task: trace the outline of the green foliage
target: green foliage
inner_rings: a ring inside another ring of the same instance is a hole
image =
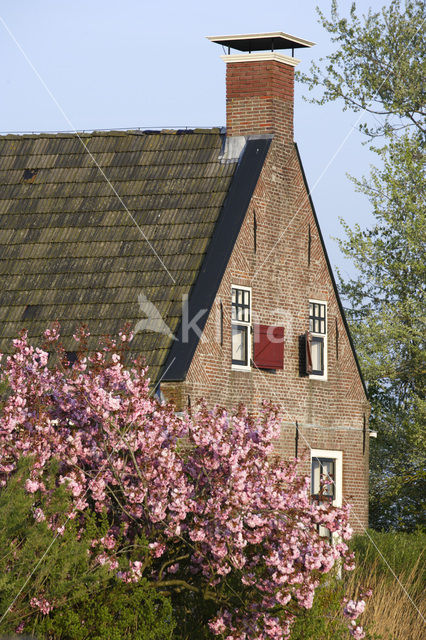
[[[196,637],[199,640],[210,640],[214,637],[207,626],[208,622],[217,614],[219,607],[217,603],[212,600],[203,599],[202,595],[183,589],[180,592],[175,590],[171,596],[176,622],[176,628],[173,636],[175,640],[191,640]]]
[[[78,536],[78,519],[66,519],[70,504],[69,496],[63,487],[50,486],[49,498],[27,493],[24,487],[24,479],[28,477],[29,460],[23,461],[6,486],[0,493],[0,618],[5,614],[0,623],[0,634],[12,633],[22,624],[25,633],[54,640],[82,640],[88,638],[99,640],[116,640],[130,638],[134,640],[164,640],[171,638],[174,624],[169,599],[153,590],[144,581],[139,586],[122,584],[101,565],[94,567],[88,553],[92,539],[100,539],[109,528],[104,515],[93,513],[88,519],[84,533]],[[32,596],[41,593],[54,607],[47,617],[30,604]],[[63,534],[58,536],[48,525],[52,520],[52,514],[63,513],[62,521],[55,521],[55,528],[66,522]],[[43,509],[45,521],[36,522],[33,510],[37,508]],[[52,468],[51,479],[57,475]]]
[[[319,637],[322,640],[347,640],[348,636],[347,622],[344,621],[342,613],[342,601],[345,594],[344,584],[340,579],[327,577],[323,582],[316,592],[312,608],[302,612],[298,616],[290,636],[291,640],[317,640]]]
[[[360,128],[373,137],[402,127],[411,126],[425,133],[425,51],[424,28],[426,13],[423,0],[393,0],[378,12],[369,11],[367,16],[357,17],[355,2],[351,6],[349,18],[340,17],[336,0],[332,0],[330,20],[317,8],[320,22],[337,46],[337,50],[311,67],[310,74],[298,74],[298,78],[313,90],[320,89],[320,97],[311,98],[311,102],[320,104],[343,99],[344,109],[367,112],[379,117],[371,127],[364,122]]]
[[[379,433],[377,440],[371,442],[370,524],[377,529],[412,529],[424,523],[426,486],[424,352],[425,239],[426,235],[425,196],[426,189],[423,158],[425,106],[425,43],[423,35],[426,16],[424,3],[418,0],[392,0],[380,11],[358,18],[354,3],[347,18],[340,18],[336,2],[332,1],[330,20],[319,10],[320,21],[338,47],[336,51],[311,69],[310,75],[299,76],[312,89],[320,87],[321,96],[311,100],[319,104],[341,99],[344,108],[374,115],[374,128],[364,122],[360,128],[370,136],[384,135],[384,145],[370,149],[379,156],[379,168],[373,167],[368,178],[352,179],[357,190],[367,196],[374,219],[372,227],[364,231],[357,225],[352,229],[342,221],[347,238],[338,241],[344,256],[352,260],[357,270],[357,277],[346,280],[339,275],[341,293],[346,301],[348,319],[372,404],[371,428]]]
[[[173,631],[174,625],[170,601],[162,594],[153,589],[145,579],[137,584],[128,585],[111,580],[104,584],[99,592],[92,594],[90,598],[81,598],[72,602],[72,606],[65,606],[40,621],[35,630],[41,636],[57,640],[166,640],[175,637]]]
[[[368,196],[376,222],[369,230],[363,230],[357,225],[353,230],[343,223],[347,237],[339,242],[342,252],[354,261],[359,275],[345,282],[340,276],[340,289],[350,305],[347,312],[362,368],[368,384],[372,410],[371,428],[378,431],[378,440],[371,443],[371,479],[370,508],[372,525],[379,529],[397,528],[412,529],[423,522],[426,490],[425,475],[426,462],[424,380],[425,363],[424,340],[425,247],[426,223],[424,204],[425,182],[423,165],[418,139],[405,136],[393,139],[379,151],[383,165],[381,169],[373,168],[369,179],[354,180],[357,189]]]

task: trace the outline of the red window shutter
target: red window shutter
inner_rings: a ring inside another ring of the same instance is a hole
[[[306,331],[305,336],[305,353],[306,373],[307,375],[311,374],[313,370],[312,364],[311,345],[311,337],[309,331]]]
[[[254,365],[259,368],[270,369],[283,369],[284,343],[284,328],[277,326],[254,325]]]

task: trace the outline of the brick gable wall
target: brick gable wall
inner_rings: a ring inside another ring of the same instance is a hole
[[[310,473],[309,448],[343,450],[343,495],[354,507],[352,523],[356,530],[362,530],[368,523],[368,439],[363,432],[364,420],[368,420],[369,408],[336,298],[293,141],[292,94],[293,67],[274,62],[262,70],[262,63],[228,64],[228,135],[267,132],[275,134],[272,144],[244,222],[206,324],[202,340],[198,345],[184,383],[168,383],[161,386],[167,398],[173,398],[180,409],[204,397],[210,405],[217,403],[231,409],[242,402],[256,413],[263,399],[269,399],[281,405],[283,417],[282,436],[277,448],[285,457],[295,457],[296,420],[299,426],[298,454],[303,458],[302,471]],[[238,371],[231,368],[231,284],[252,287],[253,322],[284,327],[284,368],[275,372],[262,370]],[[309,298],[328,302],[328,380],[322,381],[299,375],[299,338],[309,327]],[[257,122],[259,100],[264,106],[264,120]],[[253,96],[247,95],[246,82],[254,85]],[[246,64],[243,83],[237,76]],[[220,328],[221,305],[223,310],[223,337]],[[254,81],[260,72],[262,84],[260,88]],[[311,239],[310,261],[308,254],[309,235]],[[254,237],[256,216],[256,251]]]

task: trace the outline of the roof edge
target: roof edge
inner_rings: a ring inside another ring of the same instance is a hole
[[[190,320],[197,317],[203,309],[207,311],[197,321],[198,328],[203,331],[242,225],[265,161],[271,142],[271,138],[259,138],[247,140],[221,211],[205,257],[196,281],[189,295],[185,315]],[[181,320],[177,333],[177,340],[173,342],[159,378],[161,382],[175,382],[184,380],[187,374],[200,338],[194,330],[188,332],[188,341],[183,343],[183,329]]]

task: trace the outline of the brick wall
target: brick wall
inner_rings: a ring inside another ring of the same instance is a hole
[[[363,435],[364,416],[368,420],[369,408],[340,313],[314,217],[309,202],[293,141],[293,68],[274,61],[267,64],[263,62],[227,64],[227,109],[228,135],[271,132],[274,136],[268,156],[204,331],[204,341],[199,343],[185,383],[162,385],[163,392],[181,408],[203,397],[212,405],[217,403],[231,409],[243,401],[253,411],[257,412],[264,398],[281,404],[283,427],[278,449],[284,456],[295,456],[295,422],[299,424],[298,454],[303,458],[302,471],[310,473],[309,448],[343,450],[343,497],[354,506],[352,525],[360,531],[368,522],[368,438]],[[252,369],[248,371],[233,370],[231,365],[231,284],[252,287],[252,307],[254,323],[284,326],[284,368],[275,372]],[[299,375],[299,336],[309,328],[309,299],[323,300],[328,304],[327,336],[328,340],[328,380],[322,381]],[[220,343],[220,302],[223,306],[223,344]],[[256,251],[254,239],[254,216],[256,216]]]

